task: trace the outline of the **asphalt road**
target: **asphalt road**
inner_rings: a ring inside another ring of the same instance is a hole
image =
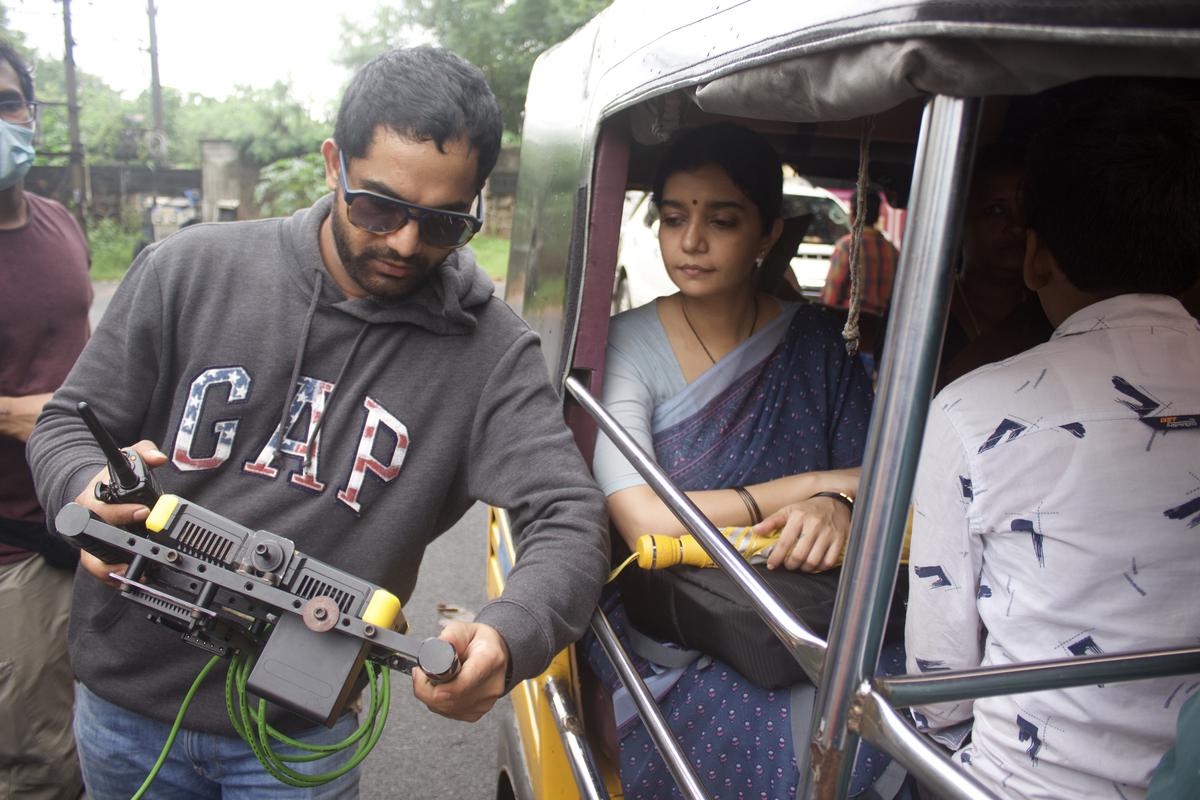
[[[361,800],[488,800],[495,796],[498,731],[496,715],[491,713],[475,724],[452,721],[433,714],[412,697],[411,678],[401,673],[391,674],[391,706],[384,734],[362,767]],[[427,550],[414,594],[404,608],[413,636],[436,635],[438,631],[436,606],[439,602],[471,610],[478,610],[485,600],[486,508],[478,504]],[[115,291],[116,282],[96,282],[90,321],[94,329]]]
[[[498,730],[496,715],[490,714],[474,724],[452,721],[431,713],[412,697],[411,680],[401,673],[392,673],[392,705],[384,735],[365,763],[361,787],[363,800],[409,800],[485,800],[495,797],[496,763]],[[453,528],[428,548],[414,595],[404,607],[413,635],[436,635],[437,602],[477,610],[485,601],[486,507],[477,505]]]

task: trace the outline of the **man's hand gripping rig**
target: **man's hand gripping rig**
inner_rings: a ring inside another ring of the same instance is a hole
[[[125,576],[117,576],[124,597],[149,609],[148,620],[179,630],[184,641],[225,658],[247,650],[259,652],[246,686],[252,693],[310,719],[331,726],[341,714],[353,690],[365,659],[406,673],[418,665],[435,683],[452,680],[460,665],[452,644],[435,638],[419,640],[409,636],[399,600],[392,593],[298,551],[290,539],[262,530],[254,531],[176,496],[163,493],[134,452],[119,450],[83,402],[80,411],[110,460],[111,484],[97,487],[97,497],[108,502],[141,502],[153,508],[143,530],[123,530],[103,522],[83,506],[72,502],[62,509],[54,521],[58,532],[107,563],[130,562]]]

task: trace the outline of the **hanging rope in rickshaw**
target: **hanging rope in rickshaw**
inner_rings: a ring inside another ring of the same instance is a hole
[[[847,351],[850,356],[856,355],[859,347],[860,335],[859,322],[862,294],[862,242],[865,216],[866,197],[869,181],[869,145],[876,118],[872,115],[865,119],[859,149],[859,163],[855,191],[855,207],[857,211],[852,224],[850,250],[850,267],[851,285],[847,319],[842,334],[846,344]]]

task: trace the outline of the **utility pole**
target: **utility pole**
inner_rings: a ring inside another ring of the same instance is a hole
[[[72,190],[72,205],[77,221],[86,233],[86,214],[87,198],[84,163],[84,151],[80,136],[76,78],[73,50],[74,43],[71,28],[70,0],[62,0],[63,8],[64,43],[64,60],[67,100],[68,123],[70,143],[69,168]]]
[[[151,145],[151,153],[156,170],[164,166],[166,151],[166,140],[160,80],[159,74],[156,23],[156,10],[154,0],[147,0],[147,12],[149,20],[149,51],[151,66],[151,93],[152,103],[153,137]]]

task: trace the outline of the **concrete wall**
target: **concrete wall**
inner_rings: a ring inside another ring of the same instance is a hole
[[[485,186],[485,217],[483,233],[508,239],[511,235],[513,213],[515,202],[517,171],[520,153],[517,147],[501,149],[496,165]]]
[[[254,219],[258,217],[259,210],[254,200],[254,189],[259,177],[259,166],[242,160],[239,150],[235,143],[227,140],[201,140],[200,145],[202,181],[202,220],[213,221],[220,219]]]
[[[155,170],[143,165],[124,166],[92,166],[87,171],[90,190],[90,214],[95,217],[115,216],[124,208],[139,214],[144,206],[143,202],[154,196],[181,196],[186,191],[199,191],[201,184],[201,172],[194,169],[175,169]],[[69,171],[66,166],[33,166],[25,179],[25,188],[37,194],[53,198],[70,208],[71,192]]]

